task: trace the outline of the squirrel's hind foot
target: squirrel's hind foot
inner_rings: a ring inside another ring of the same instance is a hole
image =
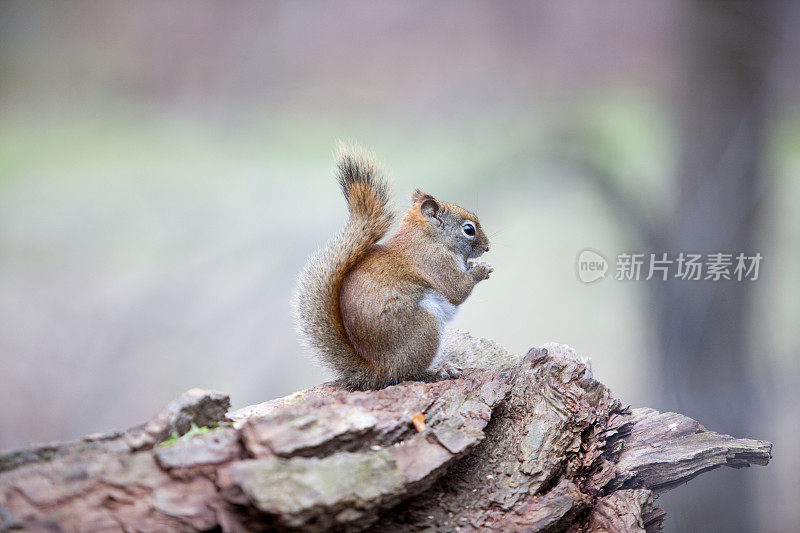
[[[462,369],[453,363],[451,362],[445,362],[440,367],[426,371],[423,377],[423,380],[429,382],[448,379],[456,379],[461,377],[462,373]]]

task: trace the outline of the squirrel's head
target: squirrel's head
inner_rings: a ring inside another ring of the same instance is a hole
[[[481,226],[477,216],[456,205],[438,201],[432,196],[417,189],[412,194],[413,203],[411,210],[424,225],[428,231],[435,239],[466,259],[476,258],[489,250],[489,241]]]

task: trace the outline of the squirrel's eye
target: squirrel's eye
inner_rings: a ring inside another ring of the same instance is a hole
[[[473,237],[475,234],[475,228],[472,224],[468,223],[466,223],[462,225],[462,230],[465,235],[469,237]]]

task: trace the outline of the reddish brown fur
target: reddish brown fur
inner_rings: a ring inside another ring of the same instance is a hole
[[[325,248],[310,258],[299,279],[295,302],[296,314],[300,331],[306,341],[338,375],[341,382],[352,388],[378,388],[408,379],[426,379],[442,373],[429,368],[439,349],[443,327],[479,281],[488,278],[492,267],[468,262],[488,250],[488,241],[476,216],[455,205],[443,203],[419,191],[413,192],[413,202],[396,233],[383,244],[376,244],[386,233],[393,218],[388,205],[388,188],[379,167],[360,149],[343,149],[338,157],[339,180],[350,210],[350,219],[342,234],[332,239]],[[468,235],[465,223],[473,224]]]
[[[436,317],[420,307],[420,302],[428,290],[434,290],[443,295],[453,305],[460,305],[467,298],[475,284],[483,278],[476,279],[473,272],[464,271],[459,263],[467,260],[458,257],[445,247],[437,236],[438,229],[420,209],[419,198],[405,214],[401,226],[393,236],[383,244],[377,244],[344,279],[339,299],[343,323],[348,336],[357,353],[375,367],[375,372],[387,383],[422,377],[436,355],[440,342],[441,327]],[[443,209],[464,220],[469,220],[479,226],[477,217],[456,205],[439,203]]]

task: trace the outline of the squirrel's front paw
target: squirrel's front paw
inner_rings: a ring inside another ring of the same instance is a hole
[[[489,278],[489,276],[493,271],[492,267],[486,263],[481,262],[479,263],[473,263],[471,270],[473,276],[476,281],[480,281]]]

